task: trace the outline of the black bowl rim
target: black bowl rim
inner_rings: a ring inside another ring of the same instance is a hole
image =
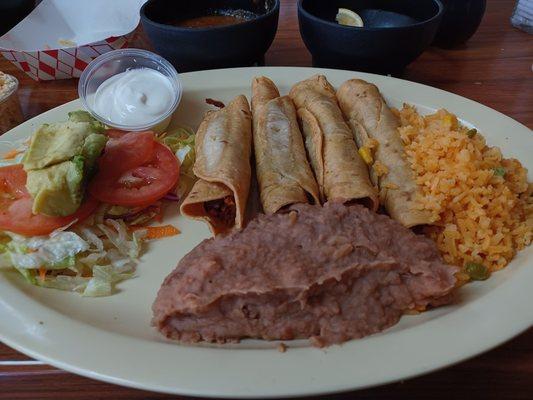
[[[159,28],[167,29],[176,32],[190,33],[191,32],[199,32],[220,31],[232,29],[237,26],[243,26],[255,24],[259,21],[267,18],[274,14],[279,14],[280,4],[280,0],[274,0],[274,7],[270,11],[255,18],[236,24],[201,28],[183,27],[179,27],[172,25],[160,23],[153,20],[146,15],[145,8],[150,4],[159,0],[149,0],[140,8],[140,14],[142,22],[147,22]]]
[[[317,17],[306,10],[302,7],[303,0],[298,0],[297,8],[299,13],[305,15],[305,17],[310,19],[316,22],[328,25],[334,27],[347,30],[366,31],[387,31],[400,30],[408,28],[420,26],[428,23],[439,18],[443,15],[444,11],[443,3],[439,0],[430,0],[435,3],[436,3],[439,8],[438,12],[434,15],[428,19],[418,22],[414,24],[399,26],[377,27],[358,27],[343,25],[326,20],[322,18]]]

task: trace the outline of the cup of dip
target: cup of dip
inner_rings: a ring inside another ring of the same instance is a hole
[[[18,85],[18,80],[13,76],[0,72],[0,135],[10,130],[24,121],[17,93]]]
[[[110,127],[126,131],[150,131],[161,132],[167,128],[182,96],[182,86],[177,71],[167,60],[151,52],[138,49],[120,49],[103,54],[92,61],[83,72],[79,80],[78,91],[84,106],[96,119]]]

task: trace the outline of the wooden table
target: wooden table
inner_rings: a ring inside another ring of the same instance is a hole
[[[509,21],[514,2],[509,0],[488,0],[487,12],[477,34],[464,46],[455,50],[430,49],[405,70],[403,78],[437,87],[473,99],[506,114],[533,129],[533,37],[512,27]],[[533,328],[508,343],[483,355],[444,370],[407,381],[367,390],[333,396],[332,399],[429,399],[533,399]],[[30,359],[0,343],[0,399],[53,399],[161,399],[173,397],[125,388],[80,377]],[[77,98],[76,81],[72,80],[38,83],[25,76],[3,58],[0,62],[0,70],[17,76],[21,81],[20,96],[25,116],[30,118],[73,99]],[[310,66],[311,59],[299,36],[295,0],[284,0],[282,4],[278,34],[266,57],[266,65]],[[458,331],[457,341],[462,336]]]

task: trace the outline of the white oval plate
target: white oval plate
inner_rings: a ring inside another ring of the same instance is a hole
[[[185,346],[165,340],[150,325],[152,303],[163,279],[176,265],[179,259],[209,234],[207,228],[201,223],[174,216],[169,220],[181,229],[181,235],[151,243],[139,266],[137,278],[120,284],[118,294],[103,298],[83,298],[76,294],[35,287],[27,284],[13,271],[0,273],[0,339],[13,348],[58,367],[91,378],[147,390],[188,395],[222,397],[272,397],[320,394],[369,387],[423,374],[466,359],[498,345],[533,325],[533,264],[533,246],[521,252],[509,266],[486,282],[470,284],[463,288],[457,303],[415,316],[406,316],[395,326],[379,334],[322,350],[310,347],[305,341],[290,343],[286,353],[277,352],[276,343],[248,340],[236,345],[220,346]],[[398,107],[404,102],[415,104],[422,113],[444,108],[458,115],[464,123],[474,126],[485,135],[489,144],[499,146],[506,157],[517,157],[528,169],[533,170],[533,138],[531,130],[508,117],[473,101],[430,87],[389,77],[345,71],[304,68],[243,68],[182,74],[185,93],[173,122],[197,127],[208,107],[203,100],[209,97],[227,102],[236,95],[243,93],[249,96],[251,79],[258,75],[266,75],[277,83],[282,93],[287,93],[291,85],[316,73],[323,73],[336,86],[350,78],[358,77],[377,84],[391,105]],[[65,120],[69,111],[81,108],[81,103],[77,100],[45,113],[19,126],[0,138],[0,151],[6,151],[11,140],[28,137],[41,123]]]

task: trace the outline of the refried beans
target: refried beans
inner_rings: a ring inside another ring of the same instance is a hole
[[[435,245],[431,240],[417,235],[385,215],[379,215],[359,205],[327,204],[323,207],[300,204],[292,207],[290,214],[260,215],[241,231],[203,241],[180,261],[177,267],[164,281],[153,306],[153,323],[165,336],[185,342],[204,341],[222,343],[248,338],[289,340],[308,337],[315,346],[329,345],[375,333],[394,325],[404,313],[450,302],[456,282],[454,275],[458,269],[443,263]]]

